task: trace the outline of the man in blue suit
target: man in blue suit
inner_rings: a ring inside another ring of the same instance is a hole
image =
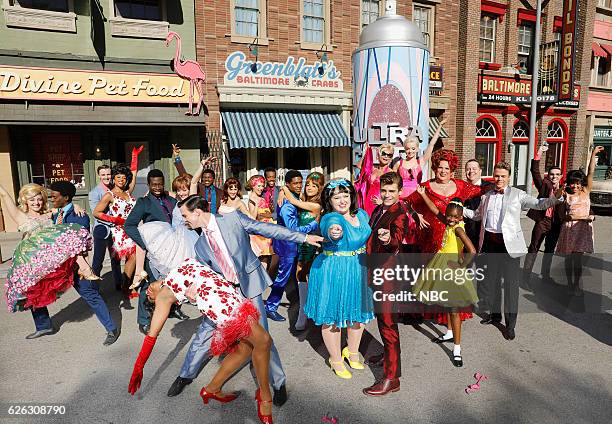
[[[111,317],[107,306],[100,294],[98,281],[92,281],[84,279],[79,279],[75,272],[74,278],[75,280],[74,287],[89,306],[95,314],[98,319],[107,331],[107,335],[103,343],[106,346],[113,344],[117,339],[119,335],[119,331],[116,326]],[[50,198],[54,208],[58,208],[58,212],[53,215],[53,222],[57,224],[62,223],[71,223],[78,224],[89,231],[90,225],[90,221],[87,215],[80,216],[75,213],[72,200],[76,192],[75,186],[71,183],[67,181],[56,181],[50,185],[51,194]],[[32,309],[32,313],[37,331],[27,336],[26,339],[32,339],[56,332],[54,331],[47,307]]]
[[[255,234],[274,239],[280,239],[319,246],[322,237],[293,231],[278,225],[256,221],[238,211],[234,211],[223,215],[214,215],[208,212],[207,200],[193,194],[178,205],[188,227],[193,229],[202,228],[202,234],[196,243],[195,250],[197,259],[225,277],[239,284],[242,294],[253,302],[260,312],[260,323],[267,331],[268,327],[262,295],[265,289],[272,284],[271,280],[261,262],[251,248],[249,235]],[[209,351],[214,324],[204,316],[190,347],[180,373],[168,391],[168,396],[176,396],[196,377],[203,364],[210,356]],[[274,405],[281,406],[286,400],[285,376],[277,349],[272,345],[270,359],[270,378],[274,391]]]

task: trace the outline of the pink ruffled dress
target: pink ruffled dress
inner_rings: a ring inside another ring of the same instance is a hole
[[[365,151],[359,175],[354,185],[358,195],[358,206],[366,211],[369,217],[377,205],[372,200],[373,196],[380,196],[380,179],[374,173],[374,166],[372,148],[368,146]],[[381,175],[388,172],[392,171],[387,165],[382,170]]]

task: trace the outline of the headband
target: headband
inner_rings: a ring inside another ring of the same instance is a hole
[[[350,183],[345,179],[339,179],[337,180],[333,180],[328,183],[328,188],[333,190],[339,186],[350,187]]]
[[[450,201],[449,204],[454,204],[462,207],[465,206],[461,203],[463,202],[457,201]]]

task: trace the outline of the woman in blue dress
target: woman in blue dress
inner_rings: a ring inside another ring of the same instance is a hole
[[[353,377],[345,367],[343,360],[347,360],[352,369],[365,369],[359,355],[359,347],[365,324],[374,318],[372,297],[367,285],[367,276],[365,259],[365,245],[371,233],[367,212],[357,207],[357,197],[355,189],[351,183],[344,179],[336,179],[329,182],[323,189],[322,202],[323,209],[320,225],[322,235],[330,240],[323,243],[323,251],[315,258],[310,271],[308,295],[304,313],[314,321],[316,325],[321,325],[323,339],[330,356],[329,361],[331,369],[341,378],[347,379]],[[341,328],[347,328],[348,336],[348,346],[341,350]]]

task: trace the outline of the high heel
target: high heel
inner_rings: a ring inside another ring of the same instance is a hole
[[[257,402],[257,407],[258,417],[261,423],[264,424],[273,424],[272,417],[272,415],[263,415],[261,412],[260,408],[262,403],[269,403],[273,402],[271,400],[267,400],[267,401],[261,399],[260,390],[259,388],[258,388],[255,395],[255,398]]]
[[[234,392],[229,393],[223,397],[218,396],[219,391],[212,393],[208,392],[205,387],[202,387],[200,394],[204,404],[208,404],[211,399],[216,400],[221,403],[228,403],[234,400],[238,397],[238,393]]]
[[[86,274],[81,271],[78,271],[78,274],[81,279],[84,279],[90,281],[98,281],[102,280],[102,278],[91,271],[89,274]]]
[[[355,353],[349,351],[348,346],[342,350],[342,360],[346,359],[352,369],[356,369],[361,370],[365,369],[364,365],[360,360],[356,361],[351,361],[350,356],[354,356],[355,355],[359,356],[359,352]]]
[[[345,368],[344,361],[334,362],[333,362],[330,357],[329,362],[330,366],[337,376],[344,379],[350,379],[352,378],[352,374]],[[334,366],[335,365],[341,365],[342,369],[341,370],[337,370]]]
[[[138,274],[134,276],[132,284],[129,287],[130,290],[137,288],[142,282],[143,281],[147,281],[148,279],[148,274],[147,272],[143,270]]]

